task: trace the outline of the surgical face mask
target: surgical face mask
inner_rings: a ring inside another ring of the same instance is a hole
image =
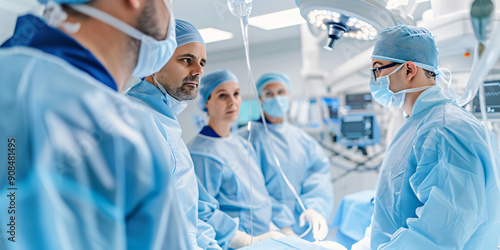
[[[80,4],[68,5],[72,8],[82,13],[102,21],[110,25],[123,32],[131,37],[141,41],[137,63],[133,72],[132,75],[138,77],[145,77],[157,72],[165,65],[172,56],[177,46],[175,31],[175,21],[172,10],[167,0],[163,0],[170,15],[170,19],[167,36],[165,40],[159,41],[152,37],[147,35],[110,15],[88,5]]]
[[[279,118],[284,116],[288,111],[290,107],[289,97],[287,96],[279,96],[279,95],[272,98],[267,98],[263,100],[263,102],[262,107],[264,112],[268,115],[274,118]]]
[[[399,108],[403,107],[405,99],[406,93],[418,92],[432,87],[433,86],[426,86],[417,88],[401,90],[401,91],[394,93],[389,89],[390,85],[390,81],[389,76],[395,73],[401,69],[405,65],[401,63],[394,71],[387,75],[379,77],[375,80],[372,78],[370,81],[370,90],[373,97],[379,104],[387,108],[395,107],[399,107]]]

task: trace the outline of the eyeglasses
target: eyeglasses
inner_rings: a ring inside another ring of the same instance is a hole
[[[376,80],[377,77],[379,77],[379,71],[384,70],[382,69],[390,68],[397,65],[401,64],[402,63],[398,63],[394,62],[377,68],[372,69],[371,72],[370,72],[373,79]]]

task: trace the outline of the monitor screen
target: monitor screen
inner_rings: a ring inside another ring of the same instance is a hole
[[[367,140],[373,140],[373,122],[374,116],[359,116],[345,116],[342,118],[341,131],[341,136],[348,140],[358,140],[362,139]]]
[[[372,109],[372,97],[370,93],[362,93],[360,94],[347,94],[345,98],[345,106],[346,110],[350,111],[351,110],[368,110]]]
[[[335,98],[323,97],[321,99],[321,107],[323,115],[324,123],[327,124],[330,122],[336,122],[338,119],[338,109],[340,105],[340,101],[339,98]]]
[[[375,114],[349,114],[340,118],[340,134],[338,134],[339,138],[338,143],[348,146],[361,146],[372,145],[376,144],[380,142],[380,133]]]
[[[497,81],[486,81],[482,84],[484,84],[485,94],[486,112],[489,114],[500,113],[500,80],[495,80]],[[479,90],[472,102],[472,109],[474,113],[479,113],[481,112],[479,99]]]

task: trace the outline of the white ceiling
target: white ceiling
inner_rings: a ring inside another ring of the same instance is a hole
[[[212,59],[220,58],[221,54],[225,54],[224,58],[228,58],[228,54],[233,54],[237,53],[243,55],[243,42],[241,32],[239,19],[231,14],[227,6],[227,0],[173,0],[175,18],[186,20],[200,29],[211,27],[233,33],[234,37],[229,40],[221,41],[207,44],[207,54]],[[300,26],[295,26],[268,31],[251,26],[249,26],[249,38],[251,47],[266,47],[265,45],[278,48],[281,46],[290,46],[286,44],[292,40],[294,44],[300,43]],[[297,7],[294,0],[254,0],[252,11],[250,16],[258,16]],[[414,24],[421,19],[422,12],[430,8],[430,3],[424,1],[416,7]],[[357,42],[357,46],[360,52],[370,47],[373,44],[369,42],[364,46]],[[353,42],[349,39],[343,39],[337,43],[340,44]],[[356,54],[355,51],[350,51],[350,55]]]
[[[207,52],[210,54],[242,48],[243,44],[239,19],[231,14],[227,6],[227,0],[174,0],[174,12],[176,18],[185,20],[191,23],[199,29],[211,27],[233,33],[234,37],[229,40],[212,43],[207,44]],[[251,46],[290,39],[300,39],[300,31],[299,26],[290,27],[269,31],[264,30],[249,25],[249,37]],[[297,8],[294,0],[254,0],[251,16],[256,16],[293,8]]]

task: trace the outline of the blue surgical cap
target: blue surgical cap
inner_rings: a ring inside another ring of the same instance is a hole
[[[201,79],[200,86],[200,90],[199,90],[201,98],[197,106],[203,111],[207,111],[206,107],[206,103],[212,92],[215,88],[223,83],[231,81],[238,83],[238,79],[233,73],[227,70],[221,70],[209,74],[205,76]]]
[[[371,58],[385,60],[400,63],[404,63],[408,61],[412,61],[419,67],[437,73],[438,67],[438,59],[439,53],[433,36],[426,28],[402,25],[384,29],[379,35],[379,37],[375,45],[373,53]]]
[[[258,92],[259,98],[260,98],[262,90],[268,85],[272,83],[279,83],[283,84],[289,91],[290,84],[290,80],[289,78],[286,74],[280,73],[268,73],[264,74],[257,80],[256,85]]]
[[[201,43],[205,45],[205,44],[201,35],[197,29],[191,24],[187,22],[182,20],[176,19],[176,35],[177,47],[190,43],[197,42]]]

